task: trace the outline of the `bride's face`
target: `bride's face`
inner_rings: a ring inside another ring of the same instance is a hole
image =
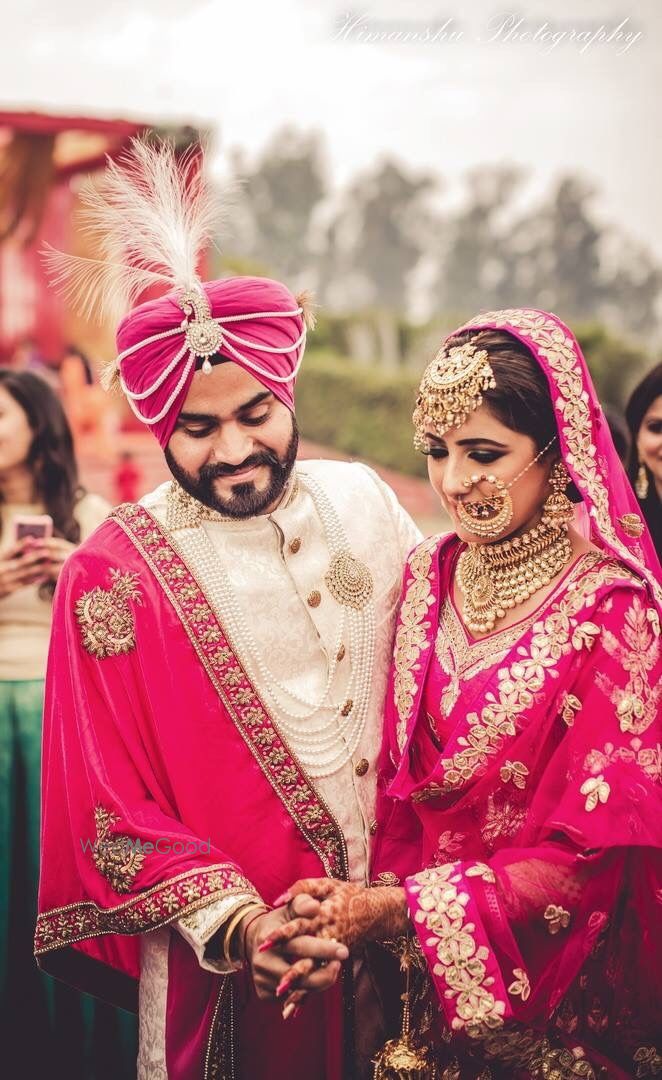
[[[454,529],[462,540],[473,543],[483,543],[501,540],[532,528],[540,519],[544,502],[550,491],[549,476],[553,460],[549,455],[532,465],[509,490],[513,505],[513,517],[501,534],[487,541],[465,530],[457,516],[457,503],[480,503],[495,490],[493,483],[485,482],[466,486],[464,481],[474,476],[492,476],[508,485],[539,454],[539,448],[530,436],[514,431],[502,423],[485,403],[470,415],[462,426],[447,431],[443,438],[427,433],[427,457],[430,482],[452,520]]]

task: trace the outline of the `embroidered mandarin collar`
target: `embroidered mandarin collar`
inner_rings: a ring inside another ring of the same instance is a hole
[[[229,524],[236,524],[246,520],[222,514],[200,502],[182,488],[180,484],[173,480],[170,484],[166,497],[166,507],[165,528],[171,531],[187,528],[197,528],[204,522],[219,522]],[[294,471],[289,480],[280,502],[274,510],[280,510],[290,505],[299,493],[299,483]]]

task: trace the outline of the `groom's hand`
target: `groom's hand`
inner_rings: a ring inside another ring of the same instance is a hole
[[[289,985],[282,986],[283,978],[293,963],[305,957],[307,962],[298,985],[308,991],[322,991],[328,989],[337,979],[341,969],[341,963],[349,957],[348,948],[336,942],[304,934],[277,947],[271,943],[275,933],[293,918],[314,919],[319,910],[319,902],[308,896],[299,895],[286,904],[256,918],[248,914],[237,930],[238,953],[250,969],[258,997],[262,998],[283,997]]]

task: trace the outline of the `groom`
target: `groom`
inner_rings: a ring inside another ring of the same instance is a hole
[[[303,954],[315,961],[304,985],[313,992],[332,984],[348,950],[334,942],[303,939],[281,951],[261,947],[290,915],[307,911],[302,897],[289,909],[277,900],[294,878],[327,876],[366,884],[374,834],[376,761],[402,566],[420,535],[387,486],[365,466],[317,460],[295,465],[298,441],[293,388],[306,343],[305,306],[277,281],[234,277],[200,284],[191,296],[172,294],[136,307],[119,327],[116,376],[136,415],[156,434],[173,478],[136,504],[123,504],[67,562],[56,597],[44,727],[42,864],[36,954],[45,970],[140,1014],[139,1078],[255,1077],[342,1080],[355,1070],[353,998],[366,1003],[372,991],[366,964],[359,964],[326,994],[313,994],[304,1015],[282,1020],[282,1004],[273,999],[292,960]],[[382,1032],[363,1021],[363,1038],[376,1046]],[[187,371],[185,347],[195,359]]]

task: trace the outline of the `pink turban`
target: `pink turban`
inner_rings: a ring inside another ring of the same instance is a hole
[[[172,292],[134,308],[120,323],[117,333],[117,368],[122,387],[136,416],[151,428],[163,449],[167,446],[196,370],[196,359],[219,354],[236,363],[254,377],[290,409],[294,411],[294,384],[303,356],[306,336],[305,313],[300,303],[285,286],[274,280],[242,276],[203,283],[199,293],[189,293],[191,303],[185,312],[182,292]]]

